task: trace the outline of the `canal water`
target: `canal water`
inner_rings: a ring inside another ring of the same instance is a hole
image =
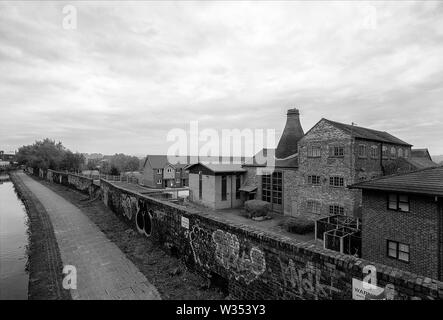
[[[7,175],[0,175],[0,300],[17,299],[27,299],[28,295],[28,284],[29,276],[26,268],[28,256],[27,257],[28,234],[28,221],[25,207],[15,191],[13,183],[9,180]]]

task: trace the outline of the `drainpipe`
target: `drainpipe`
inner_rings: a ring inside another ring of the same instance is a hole
[[[382,174],[382,176],[385,176],[385,171],[383,165],[383,143],[381,143],[380,152],[380,163]]]

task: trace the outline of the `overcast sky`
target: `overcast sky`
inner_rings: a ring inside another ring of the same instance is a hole
[[[306,131],[322,118],[368,127],[388,132],[418,147],[428,147],[433,155],[443,153],[443,3],[431,2],[352,3],[348,1],[334,3],[262,2],[141,2],[27,2],[0,2],[0,149],[8,151],[46,137],[61,141],[73,151],[88,152],[142,154],[165,153],[171,143],[166,141],[167,132],[174,128],[188,129],[190,120],[198,120],[200,128],[228,129],[233,128],[275,128],[278,140],[285,123],[286,109],[296,107],[300,108],[302,125]],[[77,10],[77,29],[63,29],[63,6],[73,4]]]

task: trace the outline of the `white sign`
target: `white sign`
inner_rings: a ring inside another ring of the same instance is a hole
[[[352,296],[353,300],[372,300],[377,299],[386,300],[385,294],[384,293],[385,289],[360,280],[356,279],[353,278],[352,283]]]
[[[182,216],[181,219],[181,223],[182,227],[187,228],[185,229],[189,229],[189,219],[185,217]]]

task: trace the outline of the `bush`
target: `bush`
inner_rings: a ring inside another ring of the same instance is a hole
[[[301,217],[292,217],[285,221],[282,225],[282,227],[289,232],[299,234],[304,234],[314,232],[315,228],[315,222]]]
[[[264,201],[258,200],[250,200],[245,202],[244,206],[246,213],[249,218],[260,217],[267,216],[270,210],[270,203]]]

